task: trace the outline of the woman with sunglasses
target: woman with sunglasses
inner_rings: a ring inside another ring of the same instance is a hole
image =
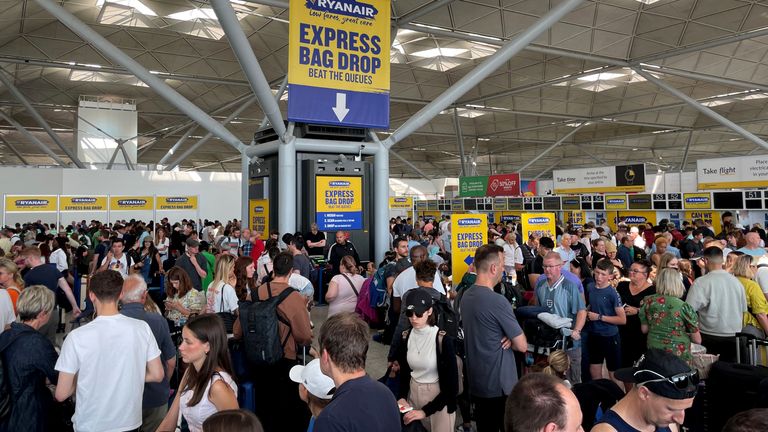
[[[645,297],[656,293],[655,287],[649,282],[648,278],[651,268],[649,261],[642,260],[631,264],[629,271],[629,281],[619,282],[616,288],[624,306],[626,317],[626,324],[619,327],[621,346],[621,367],[629,367],[646,351],[646,337],[641,330],[639,314],[642,302]]]
[[[683,285],[678,273],[673,269],[666,268],[659,271],[656,280],[656,294],[647,297],[643,300],[640,320],[642,332],[648,335],[647,344],[648,348],[662,349],[679,357],[691,365],[693,359],[690,348],[692,342],[701,344],[701,336],[698,326],[698,317],[693,307],[681,299],[684,292]]]
[[[407,425],[415,421],[421,421],[426,429],[433,432],[452,432],[454,428],[459,376],[453,338],[438,329],[432,305],[434,301],[427,289],[417,288],[409,291],[405,297],[404,310],[412,328],[402,333],[403,343],[398,345],[397,359],[400,366],[400,390],[398,406],[412,409],[403,415],[403,422]]]

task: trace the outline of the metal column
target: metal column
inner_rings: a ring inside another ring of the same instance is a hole
[[[389,239],[389,150],[381,145],[378,152],[374,155],[373,178],[373,204],[374,209],[373,220],[371,228],[374,234],[374,253],[371,261],[379,262],[384,256],[385,252],[390,249]]]
[[[281,137],[285,134],[286,130],[278,103],[274,99],[270,86],[254,54],[251,46],[241,27],[229,0],[211,0],[211,5],[243,70],[258,101],[276,132]]]
[[[525,164],[513,172],[521,172],[527,168],[560,145],[569,138],[581,129],[587,123],[582,123],[577,127],[575,128],[567,134],[553,144],[541,153]]]
[[[428,180],[432,181],[432,178],[426,174],[412,163],[399,154],[395,151],[389,148],[388,151],[402,162],[409,167],[417,174]]]
[[[453,112],[455,131],[457,136],[457,140],[460,154],[461,162],[461,176],[467,176],[466,169],[466,161],[464,144],[463,137],[458,114],[458,109],[454,108]]]
[[[25,96],[17,89],[13,83],[13,78],[8,78],[5,71],[0,71],[0,79],[10,92],[24,107],[27,111],[46,132],[54,142],[70,159],[79,169],[84,169],[85,167],[78,157],[67,148],[44,118],[39,113]]]
[[[288,131],[278,146],[278,229],[281,234],[286,233],[294,233],[296,229],[296,201],[297,197],[296,186],[297,169],[296,152],[296,139],[293,135],[294,123],[289,123]]]
[[[249,184],[249,174],[250,158],[243,152],[241,156],[241,171],[242,175],[241,182],[241,227],[243,230],[250,227],[250,221]],[[246,241],[250,241],[247,238]]]
[[[127,69],[159,95],[205,128],[239,151],[246,147],[239,139],[198,107],[174,90],[161,79],[153,74],[125,53],[52,0],[35,0],[38,4],[84,40],[92,45],[107,58]]]
[[[708,107],[704,106],[694,99],[685,94],[679,90],[665,83],[646,71],[638,67],[633,67],[634,70],[648,81],[685,102],[687,104],[726,127],[736,132],[748,140],[761,147],[768,149],[768,143],[735,123],[716,112]]]
[[[402,125],[383,143],[385,147],[390,147],[430,122],[433,118],[480,82],[486,78],[562,18],[584,2],[582,0],[565,0],[551,10],[529,28],[511,40],[482,63],[463,77],[456,83],[414,115]]]
[[[56,163],[63,167],[67,167],[67,164],[46,145],[41,141],[34,135],[4,112],[5,111],[0,110],[0,118],[1,118],[10,124],[31,141],[36,145],[45,153],[51,157]]]

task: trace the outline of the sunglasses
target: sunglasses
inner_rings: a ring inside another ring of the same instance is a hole
[[[644,372],[650,373],[660,377],[659,379],[648,380],[637,384],[638,386],[642,386],[648,383],[659,382],[667,382],[675,386],[676,389],[683,390],[698,386],[699,380],[698,374],[696,370],[691,371],[674,375],[670,377],[666,377],[656,372],[647,369],[643,369],[635,372],[633,375]]]
[[[415,315],[418,318],[422,318],[425,312],[417,313],[413,310],[406,310],[406,316],[407,318],[411,318]]]

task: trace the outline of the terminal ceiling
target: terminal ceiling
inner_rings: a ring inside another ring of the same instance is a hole
[[[768,1],[730,0],[588,0],[506,64],[420,130],[395,145],[393,150],[432,177],[458,176],[461,171],[455,114],[458,119],[470,174],[513,172],[581,124],[585,124],[559,146],[524,170],[524,177],[549,178],[551,170],[631,162],[647,162],[650,171],[693,170],[696,159],[753,154],[764,150],[639,76],[629,66],[639,66],[762,138],[768,137],[768,62]],[[136,100],[138,110],[139,164],[154,166],[185,131],[167,135],[167,131],[190,120],[124,69],[110,61],[31,0],[0,0],[0,66],[67,145],[74,147],[77,102],[81,96]],[[66,0],[58,3],[208,113],[252,92],[208,2],[188,0]],[[396,128],[559,2],[553,0],[392,0],[393,25],[399,27],[391,51],[391,130]],[[233,1],[242,27],[275,93],[287,71],[288,12],[282,0]],[[12,165],[51,165],[55,163],[5,121],[0,122],[0,164]],[[211,140],[182,163],[181,169],[240,171],[239,154],[221,140]],[[70,162],[5,86],[0,89],[0,108]],[[247,144],[262,121],[263,112],[255,103],[227,127]],[[391,176],[414,177],[415,173],[397,158],[391,158]],[[199,127],[179,150],[192,146],[206,131]],[[226,109],[213,116],[220,120],[234,109]],[[287,105],[285,96],[279,103],[285,116]],[[680,167],[689,144],[686,167]]]

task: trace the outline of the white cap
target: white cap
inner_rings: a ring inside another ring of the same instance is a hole
[[[331,399],[335,385],[331,378],[321,372],[319,359],[314,359],[305,366],[299,365],[292,367],[289,373],[290,379],[295,382],[304,385],[308,392],[321,399]]]

